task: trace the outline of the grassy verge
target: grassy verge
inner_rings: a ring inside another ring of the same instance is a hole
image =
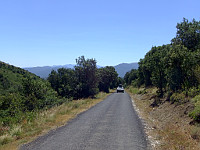
[[[136,106],[138,110],[139,115],[144,119],[147,125],[146,130],[147,135],[148,135],[152,145],[153,149],[158,150],[167,150],[165,149],[174,150],[181,150],[186,149],[190,150],[191,149],[196,150],[200,149],[200,127],[196,126],[190,125],[191,119],[188,114],[191,111],[188,109],[192,107],[190,102],[178,105],[165,101],[165,98],[161,99],[162,103],[155,107],[149,107],[155,100],[156,90],[155,88],[143,89],[139,89],[131,87],[127,90],[133,99]]]
[[[66,124],[70,119],[74,118],[79,114],[87,110],[98,103],[105,99],[108,94],[103,93],[99,93],[96,97],[96,99],[91,99],[75,100],[67,102],[59,106],[54,107],[48,110],[40,112],[36,115],[36,117],[33,121],[29,121],[25,120],[20,124],[17,125],[8,131],[7,134],[0,136],[0,150],[13,150],[17,149],[20,145],[31,141],[35,139],[39,136],[46,134],[49,131],[56,128]]]

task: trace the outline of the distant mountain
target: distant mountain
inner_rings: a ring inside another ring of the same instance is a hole
[[[47,78],[49,74],[50,74],[52,70],[56,70],[57,72],[57,69],[62,68],[69,68],[73,69],[75,65],[71,64],[66,64],[68,65],[51,66],[37,67],[23,68],[26,70],[37,75],[38,76],[40,76],[42,78]],[[119,75],[120,77],[124,77],[125,74],[132,69],[137,69],[138,67],[138,63],[123,63],[121,64],[120,64],[116,66],[114,66],[114,67]],[[98,66],[96,67],[100,68],[103,66]]]
[[[38,76],[40,76],[42,78],[47,78],[49,74],[50,74],[52,70],[56,70],[57,72],[57,69],[62,68],[72,68],[70,69],[74,68],[75,65],[71,64],[66,64],[68,65],[51,66],[37,67],[23,68],[26,70],[37,75]]]
[[[121,64],[114,66],[114,67],[117,72],[120,78],[121,76],[123,78],[126,73],[127,72],[131,71],[133,69],[138,69],[139,66],[138,63],[121,63]]]

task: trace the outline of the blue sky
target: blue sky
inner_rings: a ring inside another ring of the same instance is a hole
[[[54,65],[75,64],[75,59],[83,55],[87,58],[95,58],[100,66],[112,65],[116,65],[120,63],[126,63],[137,62],[150,50],[152,46],[157,46],[170,43],[171,39],[176,36],[176,24],[182,21],[184,17],[191,21],[194,18],[200,20],[200,0],[2,0],[0,3],[0,60],[13,65],[21,67],[48,66]]]

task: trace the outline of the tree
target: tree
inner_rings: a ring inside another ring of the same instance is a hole
[[[77,65],[75,66],[75,70],[76,76],[78,80],[76,89],[77,91],[77,98],[87,97],[91,96],[94,97],[94,95],[98,93],[98,82],[97,71],[96,60],[94,59],[88,59],[86,60],[84,56],[82,56],[77,59],[76,60]]]
[[[188,90],[191,87],[196,85],[197,83],[197,81],[195,77],[194,71],[193,71],[196,65],[197,65],[197,60],[199,60],[195,58],[196,56],[194,52],[189,52],[186,46],[173,44],[168,53],[166,57],[167,67],[166,73],[169,86],[172,91],[176,91],[183,88],[184,90]]]
[[[165,59],[164,59],[168,51],[169,51],[170,45],[164,45],[162,46],[156,47],[152,47],[152,49],[146,54],[144,59],[142,60],[140,60],[138,72],[138,83],[140,86],[143,82],[144,83],[146,87],[153,85],[157,87],[158,88],[158,92],[160,95],[162,97],[164,93],[164,91],[163,91],[166,86],[167,82],[166,83],[165,65],[166,64]],[[129,82],[130,84],[130,81]]]
[[[127,85],[131,85],[131,84],[134,80],[138,79],[138,70],[134,69],[132,69],[132,70],[126,73],[124,77],[124,79]]]
[[[140,59],[139,63],[137,64],[139,64],[138,71],[138,78],[137,83],[138,87],[139,87],[145,83],[144,79],[145,81],[144,77],[143,70],[143,63],[144,63],[143,59]]]
[[[59,96],[69,98],[74,97],[75,93],[76,93],[75,89],[77,82],[77,80],[75,74],[75,70],[72,69],[60,68],[57,71],[57,72],[53,70],[50,75],[49,74],[48,80],[51,84],[51,85],[57,92]]]
[[[121,84],[124,85],[125,84],[125,80],[123,78],[119,77],[118,76],[117,85]]]
[[[98,86],[100,91],[103,91],[109,93],[109,88],[111,88],[112,89],[116,87],[118,82],[118,76],[117,72],[116,72],[114,67],[110,66],[106,66],[106,67],[98,69],[99,82],[99,86]]]
[[[200,21],[195,21],[197,20],[193,19],[192,22],[190,22],[185,18],[183,18],[183,22],[177,24],[176,28],[177,28],[176,38],[172,39],[172,43],[179,44],[183,44],[187,49],[188,47],[188,50],[194,51],[200,48]]]
[[[152,50],[149,52],[152,52],[152,54],[150,58],[149,57],[149,62],[152,69],[152,74],[151,81],[152,79],[152,84],[158,88],[158,92],[160,95],[162,97],[164,93],[163,90],[166,86],[166,81],[165,66],[166,64],[165,59],[164,59],[167,53],[170,46],[171,45],[165,45],[157,47],[152,47]]]
[[[75,91],[74,91],[76,84],[75,71],[71,69],[61,68],[59,69],[58,70],[59,86],[59,90],[58,90],[61,96],[64,97],[69,98],[74,96]]]
[[[59,93],[58,91],[59,87],[59,82],[58,73],[54,70],[53,69],[49,75],[48,79],[47,80],[51,83],[51,87],[56,91]]]

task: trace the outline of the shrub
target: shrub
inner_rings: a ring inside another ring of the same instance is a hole
[[[194,103],[198,103],[196,102],[200,101],[200,95],[198,95],[196,96],[192,99],[193,104]]]
[[[200,122],[200,95],[196,95],[198,96],[195,96],[192,100],[195,104],[194,110],[191,112],[190,112],[189,116],[193,118],[194,120],[195,121]]]
[[[196,140],[200,140],[200,128],[195,126],[195,128],[194,126],[191,130],[191,137]]]
[[[0,145],[4,145],[8,143],[13,140],[10,136],[6,135],[5,136],[1,136],[0,139]]]
[[[188,92],[188,96],[193,97],[194,97],[200,94],[200,88],[198,88],[192,87],[194,88],[190,88]]]
[[[170,98],[171,103],[173,104],[174,103],[178,104],[182,104],[186,102],[187,101],[184,94],[182,93],[173,93],[171,97]]]
[[[139,90],[138,94],[146,94],[147,93],[146,89],[144,89],[140,91]]]

